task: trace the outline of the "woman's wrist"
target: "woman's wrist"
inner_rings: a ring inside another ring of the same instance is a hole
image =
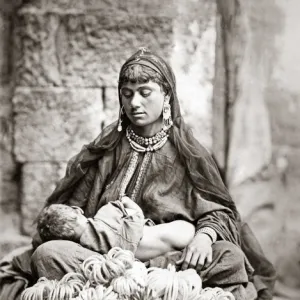
[[[217,234],[215,230],[209,227],[203,227],[199,229],[198,229],[195,234],[195,236],[200,233],[205,234],[210,237],[210,238],[213,244],[214,243],[215,243],[217,239]]]

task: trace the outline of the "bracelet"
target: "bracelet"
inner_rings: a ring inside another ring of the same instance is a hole
[[[215,230],[209,227],[204,227],[199,229],[198,229],[195,234],[196,236],[199,233],[203,233],[208,235],[211,239],[213,244],[214,243],[215,243],[217,239],[217,234]]]

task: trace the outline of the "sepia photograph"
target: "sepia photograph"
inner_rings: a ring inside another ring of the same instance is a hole
[[[300,0],[0,0],[0,300],[300,300],[300,71]]]

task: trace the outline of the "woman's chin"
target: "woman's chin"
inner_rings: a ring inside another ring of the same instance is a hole
[[[135,127],[145,127],[151,123],[147,122],[147,120],[143,119],[133,119],[135,120],[131,120],[132,125]]]

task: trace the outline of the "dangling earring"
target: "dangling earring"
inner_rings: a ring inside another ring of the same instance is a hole
[[[122,130],[122,116],[124,107],[123,105],[120,109],[118,122],[118,126],[117,128],[118,132],[121,132]]]
[[[164,101],[163,110],[163,130],[168,130],[173,124],[173,122],[171,116],[171,108],[169,103],[169,99],[167,99]]]

